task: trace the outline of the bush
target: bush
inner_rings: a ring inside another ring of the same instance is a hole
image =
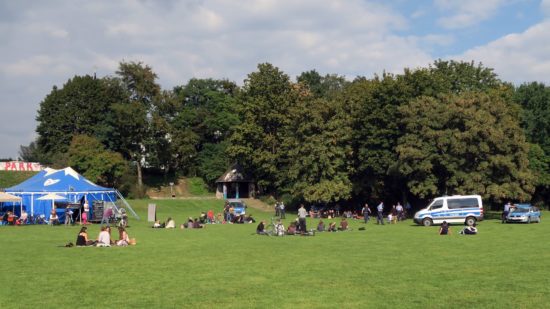
[[[198,196],[209,195],[210,193],[207,186],[202,178],[198,177],[187,178],[188,188],[188,190],[190,194],[191,195]]]

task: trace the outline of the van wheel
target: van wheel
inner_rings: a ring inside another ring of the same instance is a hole
[[[426,218],[422,220],[423,225],[429,227],[427,226],[431,226],[433,223],[433,222],[430,218]]]
[[[467,217],[465,221],[465,224],[468,226],[473,226],[476,222],[476,218],[474,217]]]

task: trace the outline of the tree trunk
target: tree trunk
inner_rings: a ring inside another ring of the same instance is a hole
[[[140,189],[143,187],[142,173],[141,164],[139,161],[136,161],[137,174],[137,178],[138,186]]]

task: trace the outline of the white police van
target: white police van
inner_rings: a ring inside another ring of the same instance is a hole
[[[426,226],[430,226],[434,224],[441,224],[444,220],[448,223],[463,223],[468,225],[472,225],[477,221],[483,220],[483,216],[484,214],[481,196],[477,195],[455,195],[453,196],[445,196],[436,198],[425,208],[417,212],[414,217],[414,221],[418,224]]]

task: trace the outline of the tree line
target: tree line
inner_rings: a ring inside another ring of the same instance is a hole
[[[372,78],[358,77],[351,81],[335,74],[322,75],[314,70],[303,72],[293,80],[278,68],[268,63],[259,64],[256,71],[249,73],[242,86],[228,80],[194,79],[172,89],[162,89],[152,68],[140,62],[121,62],[114,76],[99,78],[91,76],[74,76],[60,88],[55,86],[40,104],[37,119],[37,140],[21,148],[20,155],[25,160],[42,162],[56,166],[71,165],[92,180],[104,185],[124,187],[138,195],[143,192],[143,174],[155,171],[165,175],[200,176],[212,187],[219,176],[234,162],[239,162],[257,181],[261,193],[299,202],[314,203],[357,203],[382,200],[417,201],[445,194],[479,194],[491,202],[500,203],[506,200],[542,202],[549,196],[550,112],[550,88],[542,83],[532,82],[517,86],[499,79],[492,69],[473,62],[438,61],[424,68],[406,69],[400,74],[383,73]]]

